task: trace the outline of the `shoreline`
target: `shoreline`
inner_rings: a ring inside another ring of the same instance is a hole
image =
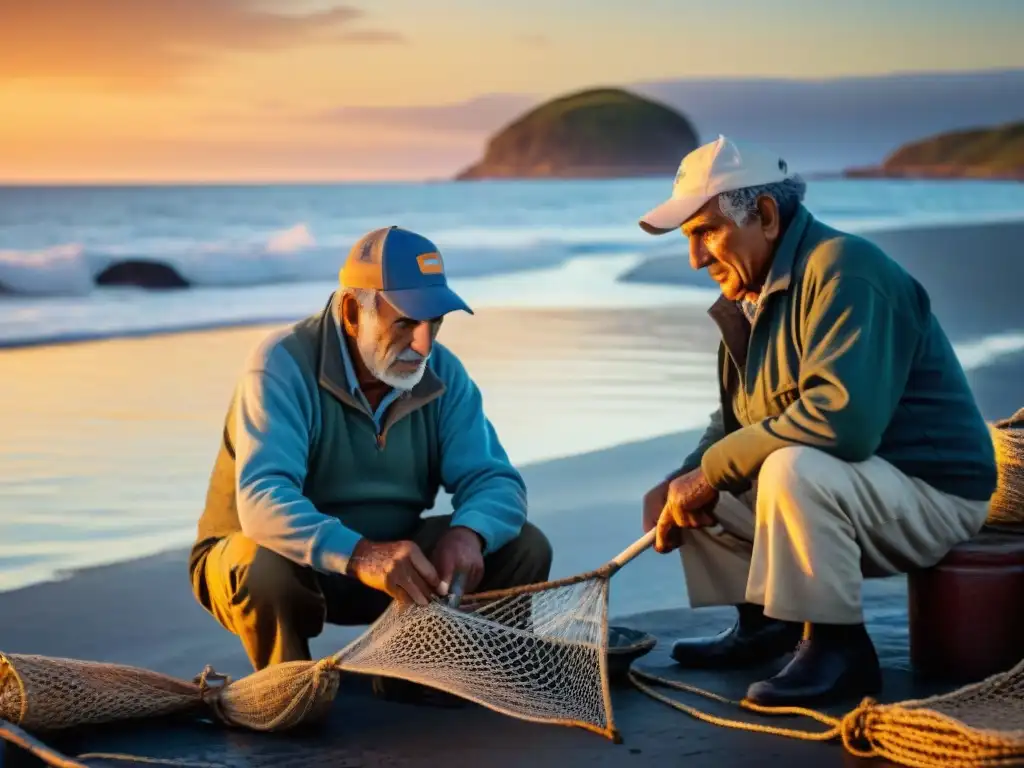
[[[849,179],[927,181],[995,181],[1024,182],[1024,171],[994,171],[982,166],[954,166],[937,164],[935,165],[917,165],[902,167],[868,166],[847,168],[841,172],[840,177]]]
[[[19,340],[0,340],[0,353],[10,350],[20,350],[42,348],[53,348],[120,340],[158,338],[172,336],[199,334],[210,332],[255,328],[262,326],[274,326],[292,323],[301,318],[290,316],[267,316],[235,321],[202,323],[194,325],[169,328],[155,326],[150,328],[121,331],[112,333],[90,332],[79,335],[56,335],[49,337]]]

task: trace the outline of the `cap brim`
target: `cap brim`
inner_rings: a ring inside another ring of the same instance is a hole
[[[688,196],[677,198],[671,198],[647,213],[639,220],[639,226],[648,233],[654,235],[661,235],[678,229],[710,200],[710,196]]]
[[[402,315],[420,321],[425,321],[444,316],[451,312],[461,310],[473,315],[472,310],[456,293],[446,286],[440,285],[413,289],[382,291],[381,295]]]

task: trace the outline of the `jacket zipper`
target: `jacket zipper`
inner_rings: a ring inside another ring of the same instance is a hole
[[[397,418],[391,418],[391,410],[385,417],[381,430],[376,437],[376,445],[378,451],[383,451],[386,446],[387,434],[390,428],[396,423],[416,412],[441,395],[441,391],[425,398],[413,408],[400,414]],[[392,404],[393,407],[402,401],[400,400]]]

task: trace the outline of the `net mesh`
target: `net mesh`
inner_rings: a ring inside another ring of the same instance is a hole
[[[491,598],[472,598],[455,611],[436,603],[425,608],[398,606],[341,653],[344,670],[362,673],[388,675],[442,689],[506,714],[532,721],[577,725],[610,735],[613,727],[605,671],[607,643],[606,610],[607,581],[599,578],[534,592],[500,594]]]
[[[1011,525],[1024,523],[1024,408],[1009,418],[989,425],[996,453],[998,475],[997,490],[990,502],[988,521],[989,525]]]
[[[504,591],[467,596],[457,610],[439,601],[423,607],[393,603],[378,621],[341,652],[319,661],[278,664],[232,682],[208,668],[191,682],[130,666],[30,655],[0,654],[0,720],[34,733],[168,715],[199,716],[258,731],[281,731],[324,716],[332,704],[344,671],[394,677],[444,690],[513,717],[539,722],[579,726],[618,740],[609,694],[607,622],[608,581],[617,570],[652,544],[649,535],[600,569],[568,579]],[[814,738],[842,737],[850,751],[877,754],[909,766],[993,766],[1024,764],[1024,662],[1012,670],[937,698],[883,705],[868,701],[841,720],[814,713],[815,719],[832,724],[832,732]],[[991,505],[989,524],[1024,523],[1024,408],[1009,419],[990,425],[999,463],[999,486]],[[0,722],[0,736],[24,744],[51,766],[75,765],[36,740]],[[785,735],[795,735],[782,729],[753,727]]]
[[[191,682],[132,666],[30,655],[0,654],[0,719],[34,731],[50,731],[131,720],[174,715],[214,716],[226,724],[261,731],[284,730],[323,713],[333,700],[339,684],[339,670],[329,660],[318,662],[290,662],[267,668],[234,682],[208,669]]]

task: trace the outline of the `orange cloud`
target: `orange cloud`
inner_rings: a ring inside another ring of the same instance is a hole
[[[276,50],[309,43],[383,44],[401,42],[402,36],[392,31],[351,27],[365,16],[362,10],[344,5],[299,15],[277,12],[252,0],[18,0],[0,3],[0,28],[7,33],[0,51],[0,80],[39,79],[86,82],[109,87],[150,87],[186,76],[218,53]]]
[[[540,98],[530,94],[495,93],[478,96],[458,103],[432,105],[369,107],[351,106],[335,108],[312,116],[312,122],[402,128],[422,133],[426,131],[481,133],[493,131],[538,102]]]
[[[516,38],[518,42],[525,46],[533,48],[546,48],[550,46],[551,42],[547,36],[540,34],[531,33],[529,34],[523,34]]]

